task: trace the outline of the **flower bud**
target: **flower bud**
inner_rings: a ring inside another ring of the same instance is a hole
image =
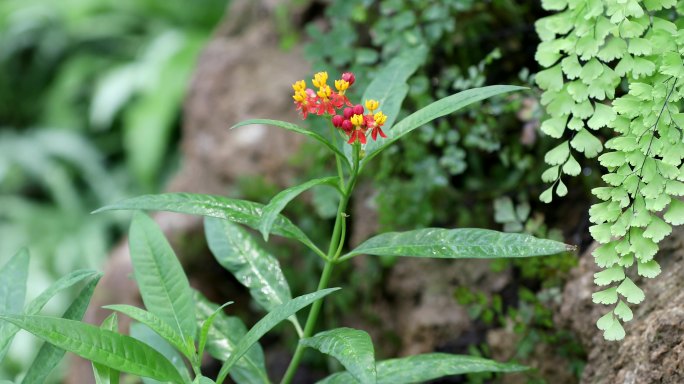
[[[353,114],[356,115],[363,115],[364,113],[364,109],[362,105],[358,104],[353,107]]]
[[[340,128],[341,127],[344,120],[343,116],[339,115],[336,115],[332,117],[332,124],[336,127]]]
[[[345,108],[343,112],[343,115],[345,119],[350,119],[353,114],[354,114],[353,109],[354,108],[349,107],[347,108]]]
[[[341,127],[345,132],[349,132],[353,129],[353,125],[350,120],[344,120],[341,125]]]
[[[344,80],[349,83],[350,86],[354,83],[355,79],[355,77],[353,73],[349,72],[346,72],[342,74],[341,79]]]

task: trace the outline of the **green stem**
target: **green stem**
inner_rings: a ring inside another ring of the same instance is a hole
[[[340,190],[343,191],[345,190],[345,185],[344,174],[340,157],[336,155],[335,157],[336,161],[336,165],[338,173],[340,186]],[[335,126],[331,124],[331,137],[333,141],[333,145],[337,147],[337,143],[336,130]]]
[[[338,206],[338,209],[329,247],[326,263],[320,278],[317,290],[321,290],[327,288],[336,260],[340,253],[340,245],[344,242],[346,233],[345,228],[345,224],[346,216],[345,212],[348,203],[358,175],[359,155],[360,146],[357,142],[354,146],[354,166],[350,180]],[[304,328],[303,338],[307,338],[312,336],[323,302],[321,299],[313,303]],[[292,359],[285,374],[281,380],[281,384],[289,384],[292,380],[301,360],[304,350],[304,345],[298,344]]]

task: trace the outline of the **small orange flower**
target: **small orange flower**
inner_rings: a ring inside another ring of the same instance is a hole
[[[344,80],[335,80],[335,87],[341,95],[344,95],[345,91],[349,88],[350,83]]]
[[[296,82],[292,86],[294,93],[293,98],[296,105],[296,109],[300,112],[303,119],[307,117],[309,113],[315,113],[317,109],[315,99],[312,95],[313,91],[309,89],[306,89],[305,81],[301,80]]]
[[[371,114],[379,107],[379,103],[377,100],[370,99],[365,101],[365,108],[369,110]]]
[[[358,140],[362,144],[366,144],[366,129],[364,125],[365,121],[364,116],[359,114],[354,114],[350,120],[353,126],[353,129],[351,133],[350,138],[348,141],[349,144],[353,144]]]
[[[327,84],[328,75],[327,72],[319,72],[315,74],[313,79],[312,82],[314,86],[320,88],[326,86]]]
[[[376,142],[378,133],[381,137],[385,138],[388,136],[383,132],[381,128],[387,120],[387,116],[383,114],[383,113],[379,111],[373,117],[373,123],[371,133],[371,137]]]

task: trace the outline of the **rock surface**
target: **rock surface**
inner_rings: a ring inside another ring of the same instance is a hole
[[[684,228],[676,228],[672,235],[661,243],[661,250],[655,259],[661,264],[663,273],[654,279],[643,279],[635,281],[645,292],[646,297],[643,303],[633,307],[634,319],[625,326],[627,335],[622,342],[611,342],[603,340],[601,331],[596,328],[595,323],[605,311],[607,307],[591,303],[591,294],[597,289],[593,284],[593,274],[598,271],[592,257],[589,253],[582,257],[581,263],[572,273],[572,277],[566,285],[563,295],[563,303],[556,319],[558,323],[572,329],[580,338],[588,355],[588,361],[582,377],[582,383],[615,384],[684,383]]]

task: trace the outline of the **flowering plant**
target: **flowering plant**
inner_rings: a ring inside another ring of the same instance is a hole
[[[401,80],[409,77],[417,68],[404,56],[395,59],[370,83],[363,97],[365,106],[351,103],[345,93],[355,82],[354,74],[346,73],[334,82],[335,92],[327,83],[327,72],[315,73],[312,83],[317,90],[307,89],[304,80],[293,83],[294,103],[302,117],[319,116],[330,121],[331,134],[301,128],[289,122],[257,119],[235,125],[269,124],[305,135],[318,141],[330,150],[336,161],[337,175],[313,180],[281,191],[267,205],[219,196],[176,193],[142,196],[122,201],[98,210],[164,210],[205,216],[205,231],[208,244],[217,261],[249,289],[254,301],[268,313],[248,330],[241,320],[225,315],[223,307],[212,303],[192,289],[170,245],[152,219],[140,212],[134,214],[129,236],[134,273],[146,309],[122,305],[107,306],[114,312],[99,328],[81,322],[83,303],[87,303],[97,280],[91,272],[69,281],[91,280],[77,300],[79,311],[67,311],[64,319],[37,315],[40,306],[30,305],[23,310],[28,254],[20,251],[0,273],[0,301],[0,349],[9,344],[19,327],[45,340],[53,351],[70,351],[92,361],[97,383],[116,383],[121,372],[173,383],[223,383],[229,374],[236,383],[270,383],[259,339],[284,319],[291,322],[299,340],[288,368],[280,382],[291,384],[306,348],[314,349],[337,359],[346,368],[323,379],[320,383],[415,383],[450,375],[472,372],[512,372],[527,369],[514,363],[501,363],[479,357],[432,353],[376,362],[371,336],[362,330],[343,327],[321,331],[316,325],[324,297],[340,288],[329,288],[333,270],[339,264],[359,255],[396,256],[445,259],[530,257],[566,252],[571,246],[522,234],[504,233],[482,229],[456,229],[430,228],[379,234],[346,251],[347,208],[359,175],[367,163],[382,150],[420,126],[472,103],[521,88],[512,86],[492,86],[468,90],[439,100],[393,124],[408,87]],[[304,191],[317,186],[333,187],[341,197],[326,252],[313,243],[303,231],[280,213],[286,205]],[[265,241],[273,234],[301,242],[321,259],[322,269],[317,290],[294,298],[276,258],[267,252],[245,226],[260,231]],[[157,340],[151,344],[117,332],[116,313],[122,313],[146,327]],[[224,363],[215,380],[202,375],[202,363],[205,352]],[[50,370],[62,355],[39,356],[35,365],[43,372]],[[310,304],[310,308],[303,328],[297,313]]]
[[[379,106],[379,101],[370,99],[365,101],[365,106],[369,113],[364,115],[365,110],[361,104],[353,105],[344,93],[355,81],[355,75],[350,72],[343,73],[340,79],[334,82],[337,92],[333,92],[327,84],[328,72],[320,72],[315,74],[312,82],[318,89],[317,93],[307,88],[304,80],[297,81],[293,85],[294,93],[293,98],[303,119],[306,119],[309,113],[319,115],[331,116],[332,125],[341,130],[348,138],[348,143],[353,144],[357,141],[364,145],[367,141],[366,137],[369,130],[373,141],[377,140],[378,135],[383,138],[387,137],[381,128],[387,120],[387,116],[380,111],[375,113]],[[336,114],[340,109],[342,114]]]

